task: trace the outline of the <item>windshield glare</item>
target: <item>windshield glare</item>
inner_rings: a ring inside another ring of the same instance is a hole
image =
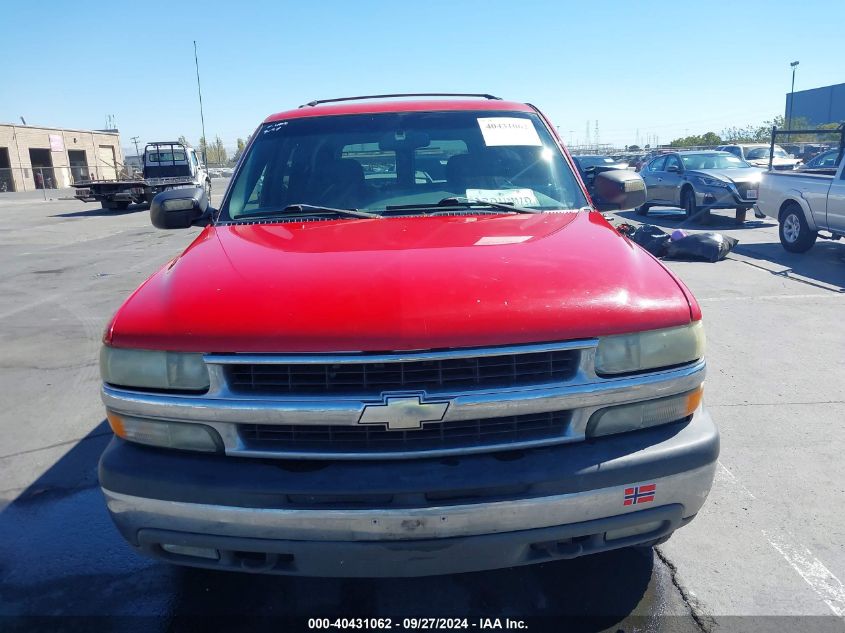
[[[708,169],[720,169],[749,168],[751,165],[729,153],[709,153],[681,155],[685,169],[697,170]]]
[[[286,206],[298,204],[379,212],[390,206],[409,205],[431,206],[448,197],[513,204],[542,210],[577,209],[586,206],[586,199],[552,137],[537,115],[522,112],[448,111],[309,117],[269,123],[260,128],[224,201],[221,217],[235,220],[240,217],[279,214]]]
[[[616,164],[612,158],[605,156],[578,156],[577,160],[583,168],[612,164]]]

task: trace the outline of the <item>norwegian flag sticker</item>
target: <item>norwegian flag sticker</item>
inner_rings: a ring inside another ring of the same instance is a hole
[[[655,498],[656,484],[648,484],[634,487],[626,488],[624,492],[624,506],[628,506],[633,505],[652,502]]]

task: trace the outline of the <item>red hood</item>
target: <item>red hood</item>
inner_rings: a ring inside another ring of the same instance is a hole
[[[281,352],[382,351],[464,347],[567,340],[681,325],[691,320],[690,304],[678,284],[658,262],[618,233],[597,213],[575,213],[497,216],[450,216],[327,221],[207,227],[185,252],[150,278],[118,311],[108,335],[117,347],[213,352]]]

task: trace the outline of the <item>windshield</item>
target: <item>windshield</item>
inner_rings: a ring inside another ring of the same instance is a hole
[[[759,148],[754,148],[747,151],[746,156],[749,159],[755,159],[753,160],[769,158],[770,154],[770,147],[757,147]],[[774,157],[781,158],[787,158],[789,157],[785,150],[779,146],[775,146],[774,151]]]
[[[808,162],[806,167],[834,167],[838,165],[838,159],[839,150],[830,150],[817,156]]]
[[[752,165],[729,153],[713,153],[691,154],[681,155],[685,169],[697,170],[708,169],[721,169],[748,168]]]
[[[514,204],[541,210],[578,209],[588,204],[569,167],[542,121],[533,113],[449,111],[310,117],[268,123],[259,129],[221,208],[221,219],[277,215],[288,206],[300,204],[377,212],[400,205],[436,205],[446,197]]]

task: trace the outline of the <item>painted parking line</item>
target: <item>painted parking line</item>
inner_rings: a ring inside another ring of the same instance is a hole
[[[841,581],[803,545],[793,542],[789,535],[761,530],[764,536],[770,544],[805,581],[826,604],[835,615],[845,618],[845,587]]]

